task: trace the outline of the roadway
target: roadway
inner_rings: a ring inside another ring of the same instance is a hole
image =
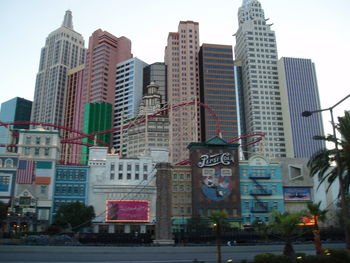
[[[127,247],[119,246],[34,246],[12,245],[2,245],[0,248],[0,262],[15,263],[25,263],[29,262],[44,263],[75,263],[80,262],[119,263],[192,263],[194,259],[208,263],[216,263],[216,250],[215,246],[148,246]],[[267,245],[245,246],[222,246],[222,261],[223,263],[230,258],[239,263],[242,259],[252,260],[256,254],[268,252],[276,254],[281,254],[283,250],[283,245],[277,245],[265,244]],[[313,244],[299,244],[295,246],[296,252],[303,252],[309,254],[315,254]],[[323,244],[323,247],[341,249],[345,248],[345,243],[332,243],[328,244]]]

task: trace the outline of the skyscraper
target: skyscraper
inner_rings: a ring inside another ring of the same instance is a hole
[[[0,117],[0,122],[12,122],[29,121],[31,112],[32,105],[32,101],[27,100],[23,98],[16,97],[1,104]],[[10,130],[23,129],[28,129],[30,125],[11,125],[10,127],[0,126],[0,144],[9,145],[7,144],[15,143],[13,140],[15,139],[12,134]],[[4,147],[0,147],[0,154],[10,150],[9,148]]]
[[[243,0],[242,6],[239,8],[238,15],[239,27],[236,33],[235,57],[242,62],[242,90],[244,110],[244,126],[246,129],[241,133],[245,134],[263,131],[265,134],[263,151],[270,158],[286,156],[286,150],[285,133],[283,123],[281,96],[279,85],[277,63],[278,59],[275,33],[271,29],[271,24],[267,24],[263,10],[259,1],[255,0]],[[260,151],[260,146],[257,144],[248,145],[248,152],[252,153]]]
[[[142,99],[143,87],[143,70],[148,64],[137,58],[133,58],[117,64],[116,69],[115,98],[114,107],[114,113],[113,128],[120,128],[126,125],[129,120],[137,116],[139,106]],[[127,140],[122,136],[126,135],[127,131],[121,129],[113,133],[113,146],[116,150],[121,151],[126,149],[123,145]]]
[[[281,88],[281,93],[283,100],[283,105],[288,106],[283,108],[283,115],[285,127],[287,156],[299,158],[309,158],[317,151],[326,147],[324,141],[318,140],[314,140],[312,136],[319,135],[324,135],[322,116],[321,114],[314,114],[307,119],[302,117],[301,113],[306,110],[314,110],[321,109],[314,63],[310,59],[292,58],[282,57],[278,63]]]
[[[180,21],[178,28],[178,32],[170,32],[168,36],[167,45],[165,49],[165,63],[167,67],[167,87],[168,103],[169,107],[191,102],[199,103],[199,86],[198,63],[199,39],[199,26],[197,22],[189,21]],[[170,128],[169,132],[170,156],[171,163],[177,163],[188,159],[189,155],[187,148],[188,144],[192,142],[197,142],[201,139],[200,120],[200,113],[199,108],[196,104],[180,107],[169,111]]]
[[[82,123],[87,122],[94,127],[101,127],[98,122],[102,120],[84,120],[84,116],[89,116],[89,114],[85,115],[85,104],[90,103],[100,103],[105,102],[112,105],[112,109],[108,115],[100,116],[106,119],[106,122],[110,122],[110,126],[112,126],[113,116],[113,110],[115,97],[116,65],[125,60],[132,58],[131,49],[131,41],[125,37],[117,37],[109,33],[109,32],[98,29],[89,37],[89,46],[87,52],[82,91],[82,100],[76,113],[80,117],[76,117],[79,121],[75,122],[74,130],[83,130],[84,124]],[[73,152],[73,156],[78,156],[79,152]],[[96,121],[96,126],[92,123]]]
[[[85,51],[83,38],[80,34],[73,30],[72,15],[71,11],[67,10],[61,27],[49,34],[46,40],[45,46],[41,50],[41,54],[39,66],[39,70],[37,74],[32,112],[31,121],[50,123],[59,125],[63,125],[63,113],[67,82],[67,78],[68,70],[84,63],[85,59]]]
[[[201,108],[202,141],[206,141],[217,135],[217,129],[221,127],[222,138],[228,141],[238,136],[237,100],[236,96],[234,76],[234,72],[232,46],[208,44],[203,44],[200,49],[199,56],[200,84],[200,88],[201,102],[210,107],[216,115],[218,119],[218,125],[208,109]]]
[[[167,103],[166,74],[166,68],[165,63],[157,62],[147,66],[144,68],[143,79],[143,95],[146,95],[148,92],[148,85],[149,85],[153,82],[154,84],[158,86],[158,91],[161,96],[161,106],[163,106]]]

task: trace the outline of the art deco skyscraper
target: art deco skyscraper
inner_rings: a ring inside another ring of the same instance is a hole
[[[167,86],[168,104],[170,108],[181,104],[192,102],[199,102],[199,87],[198,64],[199,40],[199,27],[197,22],[189,21],[180,21],[178,28],[178,32],[170,32],[168,36],[167,45],[165,51],[165,63],[167,67]],[[198,142],[201,137],[200,130],[200,112],[197,105],[180,107],[169,111],[170,127],[169,133],[170,155],[170,159],[173,164],[188,159],[189,155],[187,148],[188,144],[192,142]]]
[[[72,15],[71,11],[69,9],[65,14],[63,22],[61,27],[49,34],[46,40],[45,46],[41,50],[41,54],[39,68],[37,75],[34,98],[31,116],[31,121],[50,123],[59,125],[63,125],[63,111],[64,107],[67,82],[67,78],[68,70],[83,64],[85,60],[85,51],[83,38],[80,34],[73,30]]]
[[[285,126],[287,157],[306,158],[310,158],[313,154],[319,150],[326,148],[325,142],[321,140],[314,140],[312,136],[319,135],[324,135],[322,116],[321,114],[314,114],[307,119],[301,116],[301,113],[306,110],[314,110],[321,109],[317,83],[316,73],[314,64],[310,59],[292,58],[282,57],[278,62],[281,91],[283,105],[287,105],[283,109],[284,122]]]
[[[244,109],[245,114],[244,118],[246,130],[241,133],[247,134],[261,131],[265,133],[263,152],[270,158],[286,156],[285,134],[283,122],[281,99],[278,77],[277,63],[278,59],[275,33],[271,29],[271,25],[266,23],[264,12],[259,1],[255,0],[244,0],[238,12],[239,27],[236,33],[235,57],[242,62],[242,89]],[[248,153],[252,153],[261,151],[260,145],[256,144],[248,145]]]

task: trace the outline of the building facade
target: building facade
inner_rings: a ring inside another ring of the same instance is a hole
[[[73,29],[72,17],[72,13],[68,10],[65,15],[63,23],[61,27],[54,31],[47,37],[45,45],[41,50],[41,54],[39,66],[39,70],[37,74],[34,97],[33,106],[31,114],[31,121],[49,123],[59,125],[63,125],[64,119],[64,107],[67,84],[67,76],[69,70],[85,63],[85,55],[84,40],[82,36]]]
[[[91,147],[89,159],[90,172],[89,179],[88,203],[94,207],[97,216],[93,222],[94,232],[123,233],[149,233],[154,231],[155,218],[156,214],[156,182],[155,177],[156,171],[155,166],[156,162],[168,162],[168,154],[165,152],[152,152],[151,155],[138,158],[122,158],[117,154],[107,154],[107,147]]]
[[[79,129],[75,131],[83,131],[79,125],[83,122],[82,116],[78,114],[80,105],[82,104],[82,91],[83,87],[84,65],[81,65],[68,71],[68,80],[67,91],[66,95],[64,117],[64,121],[63,140],[68,140],[71,138],[75,138],[81,134],[72,131],[78,127]],[[81,160],[81,145],[73,143],[62,143],[61,162],[64,164],[79,164]]]
[[[158,87],[159,94],[161,95],[161,107],[165,106],[167,102],[167,83],[166,72],[167,74],[165,63],[160,62],[156,62],[144,67],[143,76],[143,95],[147,94],[147,86],[152,83],[156,84]]]
[[[148,64],[137,58],[133,58],[117,64],[115,90],[114,113],[113,128],[117,130],[113,134],[113,147],[122,154],[126,154],[126,142],[127,128],[122,128],[128,124],[129,120],[134,118],[137,116],[140,103],[142,99],[143,87],[143,69]]]
[[[161,96],[158,90],[158,85],[152,83],[147,86],[148,90],[146,94],[144,95],[139,107],[139,112],[137,118],[129,120],[131,124],[128,128],[127,133],[127,157],[138,157],[153,149],[163,149],[168,151],[169,147],[169,121],[167,112],[159,112],[161,109]],[[156,117],[152,115],[158,113]],[[133,126],[132,124],[137,124]]]
[[[30,118],[32,105],[32,101],[27,100],[23,98],[16,97],[1,104],[0,117],[0,121],[5,123],[8,122],[29,122]],[[18,139],[15,135],[11,130],[25,129],[29,129],[29,124],[16,124],[18,125],[4,126],[0,126],[0,142],[1,146],[0,149],[0,153],[4,153],[9,151],[14,152],[16,151],[16,147],[7,147],[5,146],[17,143]]]
[[[263,153],[270,158],[281,157],[286,157],[286,144],[284,126],[284,120],[282,115],[281,94],[279,84],[277,63],[278,59],[275,32],[271,30],[271,24],[267,24],[263,10],[259,1],[255,0],[244,0],[242,5],[239,9],[238,16],[239,27],[236,33],[235,59],[241,61],[242,65],[242,90],[244,110],[244,121],[245,121],[243,134],[248,134],[258,132],[265,132]],[[252,144],[247,147],[248,154],[253,154],[261,151],[259,144]],[[248,143],[254,140],[254,138],[249,138]]]
[[[53,198],[53,188],[55,173],[56,162],[59,160],[60,144],[59,132],[54,130],[50,131],[42,129],[33,129],[29,130],[19,130],[18,155],[18,161],[16,177],[16,184],[14,198],[9,211],[22,216],[21,222],[25,222],[29,230],[34,231],[43,231],[51,224],[50,215],[52,210]]]
[[[228,141],[238,136],[239,132],[237,108],[237,101],[235,87],[232,47],[225,45],[203,44],[200,49],[199,55],[200,89],[200,101],[210,108],[217,116],[217,120],[213,117],[208,109],[203,107],[201,109],[201,127],[202,141],[208,140],[212,137],[219,135],[217,130],[220,130],[222,138]]]
[[[83,131],[85,134],[89,134],[97,132],[102,131],[108,130],[112,128],[111,120],[112,112],[112,108],[113,108],[112,104],[105,102],[100,102],[98,103],[86,103],[84,111],[84,122]],[[88,144],[82,146],[81,163],[83,164],[87,164],[89,156],[89,146],[94,145],[100,145],[107,146],[111,145],[111,133],[107,132],[109,133],[104,133],[94,136],[94,138],[88,137],[82,139],[83,143]]]
[[[315,67],[314,63],[309,59],[293,58],[283,57],[278,61],[279,74],[281,89],[281,93],[283,100],[283,105],[287,105],[283,109],[284,122],[285,126],[287,156],[298,158],[309,158],[318,150],[326,148],[325,142],[321,140],[315,140],[312,138],[316,135],[324,136],[322,114],[314,114],[307,118],[302,117],[301,113],[305,111],[311,111],[321,109]]]
[[[241,201],[243,225],[249,226],[255,222],[263,222],[267,223],[269,222],[272,211],[284,212],[283,185],[281,169],[281,163],[274,161],[272,161],[265,157],[260,155],[255,155],[248,160],[240,162],[240,177],[241,197]]]
[[[57,165],[56,167],[54,184],[53,189],[53,207],[51,216],[52,220],[58,208],[63,204],[69,204],[75,202],[80,202],[86,205],[88,204],[87,196],[89,172],[89,166],[75,166]]]
[[[173,109],[169,110],[170,128],[169,134],[170,142],[170,159],[172,163],[177,163],[182,161],[188,159],[188,154],[187,145],[191,142],[197,142],[201,139],[200,126],[200,113],[198,104],[200,95],[199,91],[198,57],[199,47],[199,26],[197,22],[189,21],[180,21],[178,28],[178,32],[173,32],[169,33],[167,43],[165,50],[165,63],[167,67],[167,84],[168,106]],[[193,103],[190,105],[180,107],[175,107],[187,103]]]

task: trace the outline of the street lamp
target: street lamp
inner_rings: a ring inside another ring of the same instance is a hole
[[[338,102],[329,108],[316,110],[312,111],[305,111],[300,114],[304,117],[308,117],[312,115],[313,113],[317,113],[325,111],[330,111],[332,128],[333,130],[333,137],[336,151],[335,154],[335,159],[337,176],[339,181],[340,192],[342,208],[342,214],[345,221],[348,216],[348,206],[346,202],[345,187],[344,179],[342,178],[341,174],[340,161],[340,157],[338,145],[338,140],[336,135],[336,131],[333,113],[333,109],[344,101],[350,97],[350,93],[348,95]],[[349,226],[345,225],[346,228],[345,231],[346,242],[347,246],[350,246],[350,234],[348,230]],[[350,247],[347,247],[349,251]]]

